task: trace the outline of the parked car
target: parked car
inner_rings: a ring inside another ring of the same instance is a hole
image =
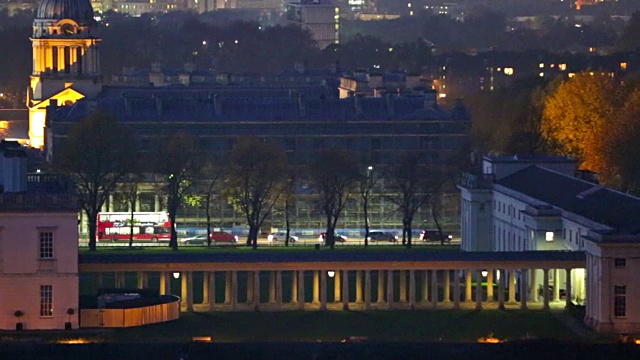
[[[211,243],[224,243],[226,242],[231,243],[235,243],[239,241],[238,236],[232,234],[224,231],[215,231],[210,233]],[[180,244],[184,244],[187,245],[192,244],[207,245],[206,234],[201,234],[193,236],[184,238],[179,240]]]
[[[273,242],[282,240],[283,242],[286,238],[286,231],[277,231],[268,235],[267,240],[271,242],[272,240]],[[290,234],[289,237],[289,242],[297,242],[299,238],[296,236]]]
[[[179,240],[180,244],[187,245],[203,245],[207,244],[207,239],[206,234],[202,235],[197,235],[189,237],[183,238]]]
[[[394,242],[399,240],[398,236],[390,232],[378,231],[370,231],[369,233],[368,240],[371,241],[387,241]]]
[[[439,230],[435,229],[426,229],[421,231],[420,236],[420,240],[423,241],[441,241],[441,235]],[[449,242],[452,240],[453,236],[454,235],[444,232],[442,234],[443,237],[445,242]]]
[[[239,239],[238,236],[224,231],[217,231],[215,232],[211,232],[211,238],[212,242],[217,242],[215,243],[222,242],[237,243]]]
[[[346,242],[348,239],[348,237],[337,233],[335,233],[334,236],[336,242]],[[326,242],[325,241],[325,233],[321,233],[318,238],[318,241],[322,243]]]

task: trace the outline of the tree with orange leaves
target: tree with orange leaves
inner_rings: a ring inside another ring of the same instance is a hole
[[[573,77],[561,83],[546,99],[541,122],[541,132],[543,137],[557,154],[575,157],[580,161],[580,166],[584,169],[599,172],[603,170],[605,161],[601,152],[602,147],[601,143],[603,135],[607,125],[624,102],[624,91],[618,80],[608,75],[584,72],[577,74]]]
[[[600,170],[600,179],[602,183],[629,193],[640,194],[640,89],[636,89],[627,98],[624,105],[617,111],[615,116],[606,124],[602,136],[599,149],[604,165]]]

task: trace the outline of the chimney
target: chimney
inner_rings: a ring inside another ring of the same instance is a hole
[[[306,117],[306,102],[304,94],[299,94],[298,99],[298,108],[301,119]]]
[[[395,116],[394,103],[394,96],[391,94],[389,94],[387,93],[385,98],[387,111],[388,115],[389,118],[393,118]]]
[[[163,103],[160,94],[155,93],[157,94],[153,94],[152,97],[155,101],[156,111],[157,116],[160,118],[162,118],[163,114]]]
[[[212,107],[213,113],[216,117],[220,117],[222,114],[222,105],[218,94],[210,93],[208,96],[208,100],[209,100]]]
[[[354,102],[356,118],[357,119],[361,116],[363,112],[362,107],[362,96],[363,95],[357,94],[352,98],[354,98]]]

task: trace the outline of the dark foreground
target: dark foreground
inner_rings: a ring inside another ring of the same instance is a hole
[[[95,360],[110,359],[196,360],[203,359],[252,359],[295,360],[299,359],[316,360],[337,360],[364,359],[368,360],[453,359],[485,359],[489,360],[508,359],[540,359],[544,360],[555,359],[569,360],[574,359],[640,359],[640,346],[625,344],[594,344],[568,343],[540,340],[518,341],[499,344],[431,343],[418,344],[414,343],[232,343],[216,344],[212,343],[166,344],[94,344],[72,345],[36,344],[0,344],[0,359],[90,359]]]

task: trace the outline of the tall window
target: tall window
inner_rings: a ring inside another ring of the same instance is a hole
[[[40,259],[49,259],[53,258],[53,232],[49,231],[40,232],[39,245]]]
[[[40,285],[40,316],[45,317],[51,317],[53,314],[53,300],[52,285]]]
[[[615,268],[625,268],[626,266],[626,259],[624,258],[615,258],[614,260]]]
[[[626,317],[626,286],[614,286],[614,317]]]

